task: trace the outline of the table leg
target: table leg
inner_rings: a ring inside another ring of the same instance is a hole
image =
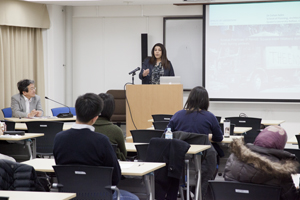
[[[154,173],[152,173],[154,172],[150,173],[146,175],[144,175],[144,180],[146,188],[147,194],[149,194],[149,200],[154,200],[155,196],[154,197],[155,193],[155,184],[154,186],[155,182],[154,182],[155,180]]]
[[[30,160],[33,159],[32,149],[31,148],[31,144],[30,140],[26,140],[24,141],[25,143],[26,146],[27,144],[30,157]]]
[[[35,158],[36,158],[36,138],[32,138],[31,141],[32,139],[32,157]]]
[[[202,200],[201,181],[201,156],[202,155],[199,154],[195,155],[195,168],[197,169],[198,177],[197,181],[195,198],[197,200]]]
[[[186,187],[187,198],[185,199],[189,200],[190,194],[190,187],[189,182],[190,184],[189,171],[189,160],[185,160],[186,166],[187,179],[186,183],[187,187],[186,185],[187,189]]]

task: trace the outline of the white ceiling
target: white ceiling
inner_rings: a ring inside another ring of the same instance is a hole
[[[181,3],[184,1],[182,0],[84,0],[66,0],[62,1],[56,0],[24,0],[22,1],[27,1],[39,3],[48,4],[62,5],[67,6],[93,6],[97,5],[101,6],[110,5],[140,5],[159,4],[169,4],[171,5],[175,3]]]
[[[167,5],[180,4],[201,3],[214,3],[243,2],[256,2],[263,1],[261,2],[272,1],[281,1],[279,0],[190,0],[186,1],[182,0],[20,0],[23,1],[27,1],[45,4],[51,4],[67,6],[98,6],[119,5],[157,5],[162,4]]]

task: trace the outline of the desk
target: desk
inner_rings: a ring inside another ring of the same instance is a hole
[[[188,151],[187,154],[197,154],[201,152],[210,148],[212,146],[208,145],[189,145],[191,146]],[[125,142],[125,146],[127,151],[130,152],[137,152],[136,147],[135,149],[135,145],[140,144],[146,144],[144,143],[133,143]]]
[[[133,162],[119,161],[120,166],[122,175],[139,176],[143,176],[145,181],[146,187],[148,194],[150,194],[150,199],[154,199],[155,190],[154,183],[155,183],[154,178],[154,174],[149,172],[152,172],[156,170],[165,166],[167,164],[163,163],[139,162]],[[26,164],[32,166],[36,171],[49,172],[54,172],[53,165],[56,165],[54,159],[34,159],[26,161],[21,163]]]
[[[246,132],[252,129],[251,127],[234,127],[234,134],[241,134]],[[146,129],[154,130],[154,127],[153,126]],[[129,137],[127,137],[129,140],[130,135]]]
[[[261,124],[266,125],[279,125],[285,122],[285,120],[266,120],[262,119],[261,122]],[[220,123],[223,123],[224,119],[222,119]]]
[[[15,126],[15,130],[27,130],[27,127],[25,123],[16,123]],[[65,123],[64,122],[63,129],[64,131],[70,129],[71,129],[71,128],[73,124]]]
[[[293,138],[288,139],[287,143],[289,144],[298,145],[298,142],[295,136],[291,137]]]
[[[30,155],[31,155],[31,159],[36,157],[36,140],[33,138],[44,136],[44,134],[42,133],[25,133],[25,135],[21,136],[17,135],[19,136],[11,135],[2,135],[0,136],[0,140],[15,141],[19,141],[29,139],[34,139],[32,140],[33,142],[33,149],[31,149],[29,142],[26,142],[26,146],[27,144],[31,150]]]
[[[266,120],[262,119],[261,124],[268,125],[279,125],[285,122],[285,120]]]
[[[36,200],[54,200],[52,199],[59,200],[68,200],[76,197],[76,193],[72,193],[54,192],[50,192],[24,191],[6,191],[2,190],[1,192],[0,190],[0,196],[3,197],[9,197],[9,200],[21,200],[25,199]]]
[[[232,135],[229,137],[223,137],[223,138],[222,142],[219,143],[224,143],[228,144],[232,142],[234,138],[235,139],[244,138],[244,136],[242,135]],[[213,142],[212,140],[211,142]]]
[[[65,122],[76,121],[76,116],[75,116],[71,118],[65,118],[49,117],[43,117],[27,118],[4,118],[4,120],[10,121],[18,123],[23,122],[40,121],[54,121]]]

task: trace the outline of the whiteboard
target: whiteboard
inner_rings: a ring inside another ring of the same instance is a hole
[[[174,69],[175,75],[181,77],[181,81],[183,85],[183,89],[188,90],[192,89],[196,86],[202,86],[202,73],[203,69],[202,58],[203,39],[202,35],[203,23],[203,19],[200,17],[186,18],[180,17],[182,18],[164,18],[164,44],[166,48],[167,52],[167,57],[171,62]]]

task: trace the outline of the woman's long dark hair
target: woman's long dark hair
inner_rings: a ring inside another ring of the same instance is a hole
[[[206,110],[207,112],[209,105],[209,98],[207,90],[204,87],[198,86],[194,88],[193,88],[189,95],[184,107],[187,111],[187,113],[190,113],[196,111],[198,112],[202,110]]]
[[[150,59],[150,64],[155,65],[156,63],[156,58],[154,54],[154,50],[156,46],[159,46],[161,48],[162,54],[161,59],[161,63],[164,69],[170,69],[170,62],[167,58],[167,53],[165,48],[163,44],[159,43],[158,43],[154,45],[151,51],[151,55],[152,55]]]

